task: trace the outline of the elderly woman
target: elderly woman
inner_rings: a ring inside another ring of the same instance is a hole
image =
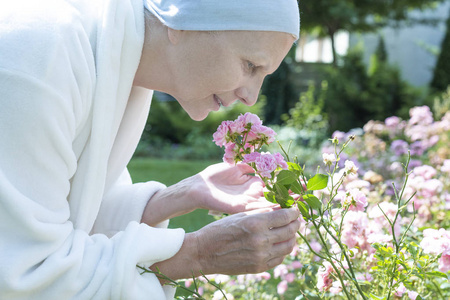
[[[158,268],[167,276],[174,279],[213,273],[236,274],[260,272],[276,266],[292,250],[298,225],[298,212],[292,209],[281,210],[262,201],[262,183],[248,174],[252,170],[246,165],[228,166],[219,163],[171,187],[155,182],[132,184],[126,167],[137,144],[148,114],[152,89],[172,94],[192,119],[201,120],[210,113],[237,100],[253,106],[265,76],[275,71],[299,34],[299,19],[297,2],[293,0],[194,1],[188,0],[23,0],[1,2],[0,8],[0,299],[170,299],[175,291],[150,273],[141,275],[138,266]],[[192,233],[185,234],[182,229],[167,229],[168,219],[197,209],[202,208],[234,214]]]

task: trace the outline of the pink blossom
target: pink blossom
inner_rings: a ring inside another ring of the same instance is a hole
[[[287,165],[280,153],[275,154],[254,152],[249,154],[244,155],[243,163],[255,163],[257,173],[261,175],[262,177],[271,178],[273,172],[279,167],[286,169]]]
[[[230,124],[234,122],[230,121],[223,121],[219,126],[217,130],[213,135],[213,140],[217,146],[221,147],[226,145],[228,142],[227,138],[230,128]]]
[[[444,172],[450,174],[450,159],[447,159],[443,161],[443,164],[440,170],[442,171],[440,172]]]
[[[434,255],[438,255],[442,253],[449,253],[450,249],[450,231],[446,231],[446,230],[442,228],[438,230],[429,228],[424,230],[423,233],[424,237],[420,243],[420,245],[425,253],[433,254]]]
[[[373,280],[373,276],[369,273],[365,273],[363,274],[359,274],[357,277],[358,280],[371,282]]]
[[[356,174],[358,170],[358,169],[354,163],[353,161],[347,160],[345,162],[345,167],[344,169],[347,174]]]
[[[277,278],[282,277],[288,273],[289,272],[287,266],[283,264],[281,264],[274,268],[274,278]]]
[[[247,128],[252,127],[255,125],[262,125],[262,122],[258,116],[254,114],[248,112],[242,115],[242,113],[236,120],[236,124],[240,124],[242,126]]]
[[[317,281],[317,287],[320,292],[328,291],[331,287],[333,283],[333,280],[331,275],[334,270],[332,266],[328,261],[324,261],[322,267],[320,267],[317,273],[318,280]]]
[[[293,273],[289,273],[285,275],[284,278],[288,283],[292,283],[296,278],[296,275]]]
[[[262,177],[271,178],[271,173],[275,171],[277,169],[278,165],[276,160],[273,155],[269,154],[261,154],[260,158],[256,160],[256,167],[257,171]]]
[[[408,295],[409,299],[414,300],[417,298],[418,294],[417,292],[413,291],[408,291]]]
[[[293,261],[290,266],[293,269],[299,269],[303,267],[303,264],[299,261]]]
[[[432,113],[429,107],[427,106],[418,106],[410,109],[409,113],[411,118],[408,122],[410,125],[417,124],[424,125],[428,125],[433,123],[433,118]]]
[[[367,217],[366,213],[359,211],[348,211],[345,215],[343,222],[342,237],[341,239],[344,244],[348,246],[348,248],[353,248],[356,246],[361,246],[365,243],[366,235],[365,231],[368,226],[369,221]]]
[[[244,155],[243,162],[248,164],[253,163],[255,163],[257,159],[259,159],[261,155],[261,153],[257,152],[251,152],[253,153],[246,154]]]
[[[389,127],[394,127],[394,128],[400,124],[401,120],[399,117],[395,116],[392,116],[385,119],[385,125]]]
[[[230,143],[225,146],[225,152],[223,157],[223,161],[231,165],[235,164],[236,163],[235,159],[236,157],[236,153],[237,149],[236,148],[236,144],[232,143]]]
[[[341,203],[344,208],[349,207],[349,210],[360,211],[364,211],[365,207],[368,205],[367,198],[364,193],[357,189],[353,189],[345,193],[341,193]]]
[[[262,125],[253,125],[248,135],[247,140],[247,141],[251,141],[258,140],[263,141],[268,144],[269,144],[275,141],[276,132],[272,129],[266,126]]]
[[[407,292],[407,290],[403,283],[400,283],[398,287],[396,289],[394,294],[398,297],[402,297],[405,292]]]
[[[450,249],[445,253],[443,253],[441,257],[440,256],[438,263],[439,261],[439,269],[440,271],[445,273],[449,271],[450,271]]]
[[[277,293],[280,295],[284,294],[287,291],[288,287],[288,282],[284,280],[282,280],[277,286]]]
[[[340,293],[342,290],[342,286],[340,281],[334,281],[332,284],[332,285],[329,290],[331,293],[336,294]]]
[[[428,180],[435,176],[437,173],[436,169],[435,169],[432,167],[427,165],[424,165],[414,168],[413,173],[414,175],[423,177],[424,178]]]
[[[274,154],[274,157],[279,167],[281,167],[283,169],[288,169],[288,166],[284,159],[284,157],[278,152]]]

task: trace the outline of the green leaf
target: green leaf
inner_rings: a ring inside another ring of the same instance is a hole
[[[264,192],[264,196],[269,202],[277,204],[277,202],[275,198],[275,194],[272,192]]]
[[[305,190],[301,187],[299,182],[298,181],[294,181],[291,185],[290,188],[292,191],[293,192],[297,194],[302,194],[304,191]]]
[[[327,187],[328,181],[328,176],[323,174],[317,174],[308,180],[307,187],[308,190],[312,190],[312,191],[316,190],[320,190],[326,187]]]
[[[300,201],[296,203],[298,207],[300,212],[305,219],[309,219],[310,218],[310,214],[309,213],[308,208],[305,203],[304,203]]]
[[[288,170],[293,172],[298,176],[300,176],[303,171],[301,167],[297,164],[292,162],[287,162],[288,166]]]
[[[377,296],[371,293],[369,296],[370,296],[370,299],[377,300],[382,300],[386,299],[385,297],[381,296]]]
[[[289,192],[287,188],[284,185],[280,184],[278,182],[274,184],[275,190],[276,190],[276,194],[284,198],[288,198],[289,196]]]
[[[294,172],[287,170],[281,170],[277,176],[277,183],[283,185],[289,185],[296,181],[298,177]]]
[[[316,210],[319,211],[320,211],[322,207],[322,203],[321,202],[318,198],[311,194],[307,194],[302,196],[303,198],[308,204],[311,208]]]
[[[431,272],[427,272],[426,275],[437,277],[448,279],[448,276],[444,273],[437,271],[433,271]]]

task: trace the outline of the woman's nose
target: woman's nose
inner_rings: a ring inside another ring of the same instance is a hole
[[[236,90],[236,95],[239,99],[242,102],[246,105],[251,106],[255,104],[257,102],[259,94],[263,82],[263,78],[258,80],[252,80],[250,81],[246,84]]]

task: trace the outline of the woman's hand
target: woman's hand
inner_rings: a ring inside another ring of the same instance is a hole
[[[251,167],[245,164],[239,164],[235,166],[230,166],[224,163],[221,163],[210,166],[198,174],[181,181],[165,189],[158,191],[148,202],[143,214],[141,221],[151,226],[153,226],[165,220],[184,214],[188,213],[196,209],[201,208],[231,214],[261,208],[275,207],[275,205],[265,200],[263,196],[263,183],[260,178],[254,176],[248,175],[254,171]]]
[[[220,163],[208,167],[194,177],[193,186],[193,194],[200,208],[231,214],[261,208],[273,207],[275,205],[265,200],[263,193],[263,182],[259,177],[248,175],[255,171],[246,164],[239,164],[232,166],[225,163]]]
[[[214,222],[195,232],[186,234],[185,240],[179,252],[173,257],[167,260],[153,265],[152,270],[158,268],[162,273],[174,280],[204,274],[225,274],[232,275],[263,272],[281,264],[286,255],[292,251],[296,244],[296,234],[300,226],[298,209],[293,208],[288,209],[262,209],[233,215]]]

